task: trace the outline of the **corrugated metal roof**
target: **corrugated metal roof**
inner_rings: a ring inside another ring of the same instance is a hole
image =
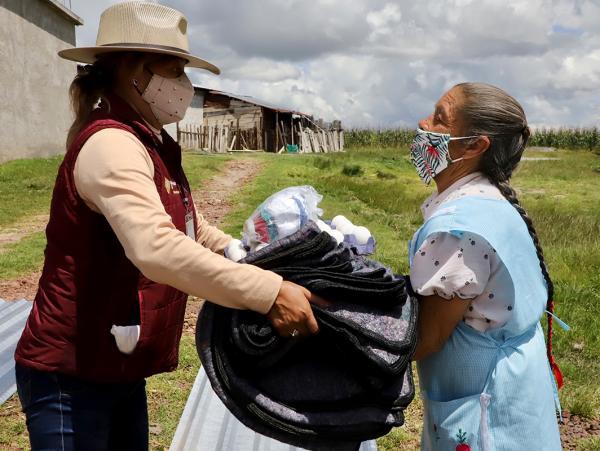
[[[0,405],[6,401],[16,390],[14,368],[15,364],[14,357],[14,352],[19,339],[32,306],[31,302],[24,300],[13,302],[6,302],[0,298]]]
[[[196,378],[170,447],[170,451],[223,451],[227,450],[246,451],[296,451],[301,449],[299,448],[279,442],[259,434],[248,428],[233,416],[214,392],[204,370],[201,368]],[[360,451],[376,451],[377,447],[374,441],[361,444]]]
[[[256,98],[251,96],[240,95],[222,91],[209,89],[206,90],[210,93],[214,94],[221,95],[246,102],[272,110],[281,113],[286,113],[295,114],[303,116],[308,116],[307,114],[287,108],[281,107],[262,100]],[[205,89],[198,86],[194,86],[201,89]]]

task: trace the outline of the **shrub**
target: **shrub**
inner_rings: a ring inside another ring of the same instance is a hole
[[[379,179],[394,179],[398,177],[394,174],[389,172],[378,170],[377,170],[376,174]]]
[[[331,168],[332,164],[333,164],[331,159],[321,157],[317,157],[314,161],[313,163],[316,168],[321,169],[327,169]]]
[[[353,165],[344,165],[344,166],[341,171],[343,175],[350,176],[360,176],[364,174],[364,170],[363,169],[360,165],[355,164]]]

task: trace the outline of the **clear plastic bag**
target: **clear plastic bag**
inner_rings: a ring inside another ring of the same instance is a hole
[[[311,186],[306,185],[286,188],[272,195],[261,204],[244,223],[243,232],[243,244],[252,251],[269,244],[279,239],[290,235],[298,230],[310,220],[317,221],[323,212],[318,206],[323,197]]]

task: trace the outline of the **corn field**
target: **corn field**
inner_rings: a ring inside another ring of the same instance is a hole
[[[415,133],[415,129],[402,129],[353,129],[345,130],[345,143],[347,148],[358,147],[368,147],[387,148],[402,147],[410,145],[414,137]]]
[[[565,128],[553,129],[548,129],[542,128],[534,131],[530,140],[529,146],[537,146],[552,147],[566,149],[581,149],[596,150],[600,149],[600,130],[597,128],[575,128],[569,129]]]
[[[566,128],[550,129],[543,128],[534,130],[528,146],[533,146],[552,147],[564,149],[575,149],[600,150],[600,130],[597,128]],[[366,147],[389,148],[409,146],[412,141],[415,134],[415,129],[400,129],[353,129],[345,130],[345,143],[348,148],[357,147]]]

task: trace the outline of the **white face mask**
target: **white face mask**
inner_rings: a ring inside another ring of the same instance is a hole
[[[164,125],[180,121],[185,115],[186,111],[191,104],[194,94],[194,87],[185,73],[176,78],[166,78],[156,74],[153,74],[149,84],[141,95],[144,100],[148,103],[154,115],[160,124]],[[138,82],[134,80],[134,86]]]

